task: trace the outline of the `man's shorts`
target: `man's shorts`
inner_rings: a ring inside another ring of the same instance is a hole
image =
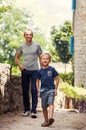
[[[42,108],[47,108],[49,106],[47,105],[54,104],[54,99],[55,95],[54,97],[54,91],[53,93],[50,89],[50,91],[45,91],[41,93],[41,104]]]

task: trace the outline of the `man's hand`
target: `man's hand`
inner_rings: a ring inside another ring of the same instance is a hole
[[[24,66],[20,65],[19,64],[19,69],[22,71],[25,69]]]

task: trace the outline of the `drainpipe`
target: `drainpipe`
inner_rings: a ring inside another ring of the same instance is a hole
[[[72,0],[72,8],[73,16],[72,20],[73,18],[72,24],[73,32],[74,30],[74,21],[76,8],[76,0]],[[74,36],[71,36],[70,39],[70,55],[73,55],[74,49]]]
[[[71,36],[70,39],[70,55],[73,55],[74,51],[74,36]]]
[[[74,20],[76,8],[76,0],[72,0],[72,6],[73,18],[73,23],[72,21],[73,27],[72,25],[74,31]]]

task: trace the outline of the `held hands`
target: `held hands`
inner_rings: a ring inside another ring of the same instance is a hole
[[[40,99],[40,92],[38,90],[38,96]]]

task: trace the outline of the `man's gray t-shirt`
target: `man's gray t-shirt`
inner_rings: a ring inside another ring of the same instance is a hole
[[[38,70],[39,66],[38,68],[38,54],[39,56],[42,52],[42,50],[40,46],[40,45],[37,44],[33,42],[33,43],[29,45],[25,43],[21,44],[17,51],[17,53],[24,55],[23,56],[23,61],[22,65],[28,70]]]

